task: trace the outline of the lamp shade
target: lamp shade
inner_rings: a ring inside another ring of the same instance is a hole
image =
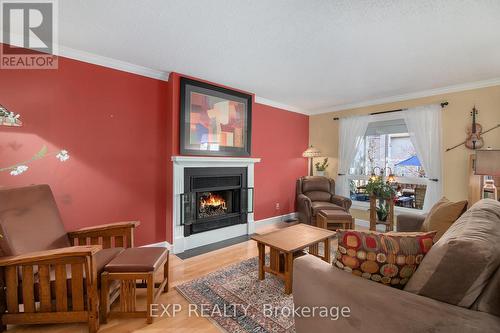
[[[313,157],[317,157],[321,156],[321,151],[320,153],[319,149],[315,148],[311,145],[307,150],[303,152],[302,156],[305,157],[311,158]]]
[[[475,169],[475,174],[477,175],[500,176],[500,150],[476,150]]]

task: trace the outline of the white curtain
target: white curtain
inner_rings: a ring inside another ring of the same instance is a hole
[[[356,116],[354,117],[341,118],[339,121],[339,156],[338,175],[336,182],[336,194],[350,198],[350,195],[348,177],[349,171],[359,147],[363,141],[367,127],[369,122],[370,116]]]
[[[409,109],[403,112],[405,122],[413,145],[427,177],[427,186],[423,209],[424,211],[428,211],[442,196],[442,186],[443,182],[442,175],[442,162],[441,116],[441,105],[428,105]]]

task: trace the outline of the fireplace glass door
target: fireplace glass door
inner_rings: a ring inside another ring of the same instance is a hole
[[[209,191],[195,192],[190,192],[181,194],[181,225],[188,225],[232,218],[238,218],[241,223],[246,223],[246,213],[253,213],[253,188],[239,188],[235,189]],[[243,214],[245,218],[242,218]]]

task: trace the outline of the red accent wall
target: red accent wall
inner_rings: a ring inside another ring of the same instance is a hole
[[[261,104],[254,103],[253,116],[252,156],[262,158],[262,162],[255,165],[255,210],[254,215],[255,221],[275,216],[291,213],[295,211],[295,180],[301,176],[307,175],[307,160],[302,157],[302,152],[307,149],[309,128],[309,116],[291,112]],[[279,203],[279,209],[276,209],[276,203]]]
[[[170,156],[179,154],[179,74],[172,73],[168,82],[153,79],[60,57],[58,70],[0,70],[0,103],[8,109],[21,114],[24,126],[16,128],[0,126],[0,168],[28,160],[46,144],[49,153],[67,148],[72,158],[62,164],[52,155],[29,164],[29,171],[19,176],[10,176],[8,172],[0,172],[0,187],[47,183],[51,186],[67,230],[116,221],[141,220],[141,225],[136,232],[136,245],[172,240],[172,164]],[[295,178],[307,174],[307,161],[299,156],[308,144],[308,116],[254,103],[253,112],[252,156],[263,158],[255,169],[255,220],[294,212]],[[280,210],[275,209],[276,203],[280,203]]]
[[[27,172],[19,176],[10,176],[8,172],[0,172],[0,186],[16,186],[45,183],[51,186],[67,230],[115,221],[140,220],[142,224],[136,232],[136,244],[160,242],[166,239],[166,219],[167,147],[168,139],[166,130],[167,82],[161,81],[60,57],[58,70],[0,70],[0,103],[10,110],[21,114],[24,126],[15,128],[0,126],[0,168],[29,159],[45,144],[51,153],[65,147],[70,153],[70,159],[62,164],[53,155],[31,163]]]

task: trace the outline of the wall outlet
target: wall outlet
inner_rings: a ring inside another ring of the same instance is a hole
[[[278,203],[276,203],[275,208],[276,210],[280,210],[280,204]]]

